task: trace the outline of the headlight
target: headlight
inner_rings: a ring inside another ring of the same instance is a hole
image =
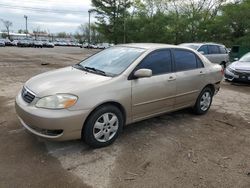
[[[235,73],[235,70],[229,67],[227,67],[227,70],[232,73]]]
[[[38,100],[36,104],[36,107],[40,108],[55,109],[65,109],[70,107],[74,105],[76,102],[78,98],[74,95],[66,94],[55,94],[57,95],[53,95],[45,97],[44,97]]]

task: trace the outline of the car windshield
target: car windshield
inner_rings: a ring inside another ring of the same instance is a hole
[[[187,44],[183,43],[185,44],[180,44],[180,46],[186,47],[196,50],[200,47],[200,45],[194,44]]]
[[[250,53],[245,54],[243,57],[241,57],[239,61],[242,62],[249,62],[250,64]]]
[[[145,50],[146,49],[127,47],[113,47],[108,49],[107,49],[100,52],[84,60],[80,63],[81,66],[87,68],[87,69],[98,70],[103,72],[107,75],[109,75],[113,76],[121,74],[125,69],[133,63],[133,61],[137,59]]]

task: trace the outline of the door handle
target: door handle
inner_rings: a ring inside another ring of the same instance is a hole
[[[204,75],[205,73],[202,71],[199,72],[200,75]]]
[[[170,76],[168,79],[168,81],[172,81],[177,79],[173,76]]]

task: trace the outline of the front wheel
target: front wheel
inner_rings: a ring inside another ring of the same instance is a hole
[[[194,112],[199,115],[205,114],[209,109],[211,105],[213,96],[213,92],[212,91],[209,87],[205,87],[207,88],[204,88],[197,99],[196,103],[194,107]]]
[[[122,129],[124,123],[123,116],[121,112],[117,107],[111,105],[107,105],[99,108],[93,112],[87,120],[87,121],[84,126],[83,133],[83,137],[86,143],[90,146],[96,148],[103,147],[109,145],[115,141]]]

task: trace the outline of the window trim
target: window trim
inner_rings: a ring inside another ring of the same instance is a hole
[[[194,70],[205,68],[204,64],[200,57],[195,53],[192,51],[187,49],[175,48],[173,49],[172,50],[173,57],[174,67],[174,71],[175,73],[180,72],[182,72]],[[194,54],[194,55],[196,59],[196,68],[194,69],[181,70],[177,71],[175,57],[175,53],[176,49],[178,51],[184,51],[189,52],[193,54]],[[198,60],[197,62],[198,58],[202,64],[202,67],[198,67]]]
[[[152,78],[154,76],[164,75],[169,74],[174,72],[174,66],[172,49],[170,48],[160,48],[162,49],[157,49],[152,51],[145,56],[136,66],[131,72],[128,77],[128,80],[133,80],[138,79],[134,77],[134,73],[136,69],[144,60],[145,59],[150,55],[153,53],[161,51],[166,51],[166,50],[170,52],[171,67],[171,71],[166,73],[161,73],[153,75],[152,74]]]

